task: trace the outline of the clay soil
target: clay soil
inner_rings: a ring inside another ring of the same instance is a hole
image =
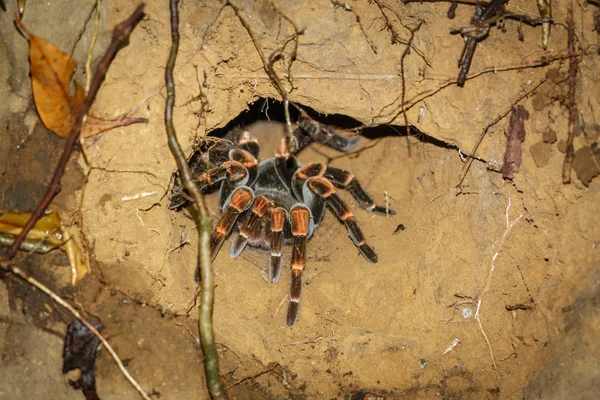
[[[341,223],[329,212],[309,245],[302,311],[298,323],[287,329],[284,318],[289,275],[286,271],[275,285],[266,278],[267,253],[249,249],[234,261],[227,242],[214,263],[216,278],[214,323],[223,380],[230,398],[247,399],[320,398],[385,399],[593,399],[600,391],[600,312],[600,189],[597,144],[600,133],[598,33],[593,30],[594,6],[573,1],[553,2],[554,22],[547,51],[541,48],[541,30],[508,20],[477,46],[469,78],[462,89],[455,84],[463,38],[449,34],[451,27],[469,24],[474,8],[459,4],[454,20],[447,18],[449,4],[318,0],[307,2],[234,1],[254,36],[253,41],[232,8],[221,3],[185,0],[181,5],[181,44],[175,75],[177,87],[175,126],[187,154],[206,133],[223,127],[254,104],[252,114],[243,118],[261,142],[261,157],[268,158],[284,132],[275,100],[281,98],[266,74],[257,47],[267,57],[295,36],[291,20],[299,30],[297,56],[292,60],[293,41],[286,45],[275,67],[293,102],[315,111],[317,118],[353,119],[378,130],[364,130],[359,147],[346,155],[316,143],[300,154],[300,162],[316,161],[351,170],[379,203],[397,210],[396,216],[374,216],[362,210],[347,193],[340,194],[351,205],[368,242],[375,248],[380,262],[370,265],[357,252]],[[171,42],[167,1],[148,1],[144,18],[113,62],[95,105],[107,118],[127,113],[149,119],[148,124],[124,127],[84,140],[85,159],[79,151],[69,164],[61,193],[51,207],[86,235],[93,271],[73,290],[67,261],[63,254],[21,255],[14,262],[106,326],[103,332],[142,387],[157,399],[207,399],[194,307],[197,240],[190,213],[167,211],[169,184],[175,165],[167,146],[163,117],[165,101],[164,69]],[[31,210],[42,196],[64,143],[44,128],[35,113],[28,76],[27,43],[11,25],[15,2],[4,1],[9,11],[0,13],[0,210]],[[9,274],[0,283],[0,399],[83,399],[62,374],[62,340],[71,316],[26,283]],[[27,27],[72,55],[79,65],[75,76],[83,83],[85,60],[93,30],[92,1],[27,2],[23,19]],[[568,131],[568,95],[567,6],[573,6],[579,64],[576,89],[575,159],[571,184],[562,183],[562,168]],[[102,399],[138,398],[105,350],[100,350],[96,364],[97,391]],[[517,104],[527,109],[524,140],[514,151],[523,158],[511,181],[502,178],[511,110]],[[104,0],[94,58],[95,66],[110,40],[110,29],[133,11],[136,1]],[[538,16],[534,1],[510,1],[510,12]],[[217,195],[207,197],[214,222],[219,217]],[[465,164],[484,133],[469,170]],[[406,136],[405,121],[416,128]]]

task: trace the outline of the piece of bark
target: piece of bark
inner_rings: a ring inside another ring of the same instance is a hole
[[[552,150],[551,145],[540,141],[530,146],[530,152],[535,163],[538,168],[545,167],[549,162],[552,154],[551,152]]]
[[[525,130],[524,122],[530,115],[523,105],[516,105],[512,109],[508,131],[505,134],[507,140],[503,166],[501,171],[504,179],[513,179],[514,173],[519,172],[522,159],[522,143],[524,142],[526,133]]]
[[[574,161],[572,166],[581,182],[587,187],[595,177],[600,174],[599,159],[600,161],[600,154],[595,153],[590,147],[586,146],[577,150],[574,155]]]

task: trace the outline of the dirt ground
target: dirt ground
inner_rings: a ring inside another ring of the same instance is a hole
[[[304,293],[299,323],[287,329],[284,318],[288,283],[286,272],[275,285],[266,278],[267,253],[248,249],[236,260],[230,259],[227,243],[214,262],[216,274],[215,333],[221,359],[221,373],[230,398],[469,399],[592,399],[600,390],[600,252],[600,183],[599,174],[600,99],[598,37],[593,28],[594,6],[575,1],[553,2],[554,22],[547,51],[541,48],[541,30],[508,20],[477,46],[469,79],[462,89],[455,84],[463,38],[449,34],[451,28],[468,24],[474,8],[459,4],[454,20],[446,18],[449,4],[315,0],[308,2],[232,0],[254,35],[254,42],[232,8],[216,1],[184,1],[181,6],[181,44],[175,75],[177,87],[175,126],[186,152],[206,133],[224,126],[250,107],[243,119],[260,139],[262,158],[269,158],[283,131],[276,101],[280,97],[265,73],[257,47],[267,57],[294,36],[293,22],[299,31],[297,56],[292,60],[293,40],[275,66],[294,102],[345,122],[349,116],[367,125],[385,125],[378,130],[365,130],[359,148],[345,155],[322,145],[313,145],[298,156],[301,162],[317,161],[352,171],[378,202],[398,211],[394,217],[373,216],[363,211],[345,194],[369,243],[375,248],[380,261],[374,266],[358,255],[342,224],[329,212],[309,245]],[[94,107],[109,118],[125,113],[149,119],[149,123],[116,129],[84,141],[87,162],[79,152],[68,166],[61,193],[51,207],[86,233],[94,271],[73,291],[65,255],[19,255],[18,264],[106,326],[103,332],[142,387],[157,399],[205,399],[202,357],[197,342],[195,294],[196,241],[194,223],[187,212],[167,211],[169,184],[175,165],[167,147],[163,118],[165,100],[164,69],[171,42],[167,2],[150,0],[145,15],[113,63]],[[16,2],[5,1],[8,11],[0,13],[0,210],[31,210],[42,197],[64,143],[44,128],[35,112],[28,75],[27,42],[11,25]],[[0,283],[0,399],[82,399],[62,375],[62,338],[72,317],[23,281],[7,275]],[[84,82],[84,66],[94,25],[88,19],[95,0],[27,2],[23,21],[28,28],[70,54],[78,62],[77,79]],[[577,120],[572,184],[563,185],[561,175],[568,130],[567,6],[573,6],[579,65],[576,90]],[[520,168],[511,181],[502,178],[511,108],[517,104],[528,110]],[[98,393],[103,400],[138,398],[105,350],[100,350],[96,364]],[[129,15],[138,2],[104,0],[95,57],[96,64],[110,40],[111,28]],[[510,12],[538,16],[535,1],[510,1]],[[472,166],[465,172],[466,161],[484,132]],[[217,195],[207,198],[215,220],[218,216]],[[405,119],[419,130],[406,137]]]

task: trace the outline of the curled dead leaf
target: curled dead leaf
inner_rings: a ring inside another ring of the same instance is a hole
[[[70,56],[42,38],[33,34],[27,30],[19,18],[15,15],[15,21],[18,26],[26,35],[29,42],[29,50],[30,72],[34,99],[37,111],[45,127],[64,139],[68,138],[72,126],[85,99],[85,90],[72,78],[77,64]],[[91,111],[88,116],[86,123],[82,130],[82,136],[87,137],[118,127],[130,125],[134,123],[147,122],[145,118],[134,118],[126,116],[115,119],[105,119],[95,116]]]
[[[85,94],[83,88],[75,82],[73,92],[71,88],[71,81],[76,65],[75,61],[67,54],[62,52],[52,44],[37,36],[32,34],[25,28],[20,19],[16,16],[16,23],[23,32],[27,34],[29,45],[30,74],[35,105],[41,120],[46,127],[59,136],[64,138],[68,137],[72,125],[85,98]]]
[[[26,242],[31,249],[39,248],[43,244],[47,244],[51,245],[50,249],[60,247],[67,255],[71,269],[72,275],[71,283],[75,287],[89,271],[89,266],[83,256],[79,244],[72,238],[68,228],[62,227],[60,217],[57,212],[50,212],[42,217],[34,226],[26,236]],[[5,234],[14,238],[19,235],[32,214],[28,212],[2,212],[0,215],[0,234]]]

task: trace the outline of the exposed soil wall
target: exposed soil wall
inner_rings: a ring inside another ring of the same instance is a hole
[[[290,330],[284,320],[288,272],[274,285],[265,276],[268,254],[248,249],[237,261],[230,258],[227,243],[215,261],[216,279],[215,332],[222,358],[221,371],[232,398],[566,398],[577,378],[582,383],[581,399],[598,390],[598,324],[597,310],[600,227],[597,141],[600,136],[597,37],[593,29],[593,6],[574,3],[579,60],[576,93],[578,117],[572,184],[563,185],[561,175],[568,128],[568,63],[566,18],[568,2],[554,2],[554,24],[548,50],[541,49],[541,30],[508,20],[477,46],[469,78],[462,89],[454,83],[463,39],[449,28],[468,24],[474,9],[459,4],[454,21],[447,18],[448,3],[278,1],[276,10],[269,1],[234,1],[253,33],[254,42],[230,6],[215,2],[184,1],[181,6],[181,45],[176,72],[177,94],[175,124],[181,141],[189,152],[194,141],[216,128],[222,127],[260,98],[280,98],[264,70],[257,46],[267,57],[295,34],[290,18],[299,30],[297,56],[292,60],[293,41],[288,44],[275,68],[292,100],[323,114],[344,114],[367,125],[394,124],[387,134],[363,137],[359,148],[347,155],[317,144],[300,153],[300,162],[322,162],[352,171],[379,203],[387,202],[398,214],[385,218],[364,213],[346,193],[361,227],[380,259],[371,266],[358,254],[343,226],[329,213],[309,245],[301,319]],[[144,388],[160,392],[162,398],[192,399],[203,396],[201,356],[195,342],[194,275],[197,249],[194,224],[187,213],[167,211],[169,183],[175,166],[167,147],[164,125],[164,67],[171,42],[167,2],[148,1],[145,17],[114,61],[95,105],[110,117],[129,112],[150,122],[119,129],[85,140],[86,163],[82,156],[72,162],[56,207],[74,219],[80,207],[95,270],[74,293],[70,290],[65,258],[27,257],[30,273],[40,277],[105,322],[107,335]],[[11,13],[0,13],[0,98],[0,130],[0,203],[2,209],[31,209],[39,199],[62,145],[37,121],[27,74],[27,42],[11,26]],[[0,373],[9,384],[0,390],[0,398],[79,398],[61,378],[61,339],[68,316],[12,276],[0,284]],[[81,77],[92,28],[86,21],[94,1],[81,1],[67,17],[72,2],[28,3],[24,21],[31,30],[73,54]],[[135,394],[102,350],[97,361],[98,392],[103,399],[133,398]],[[103,1],[98,55],[102,54],[112,27],[134,9],[128,0]],[[261,143],[261,157],[270,158],[284,126],[272,121],[251,126]],[[518,104],[527,110],[524,140],[509,148],[511,109]],[[501,177],[507,148],[522,157],[511,181]],[[538,16],[534,2],[511,1],[509,11]],[[425,135],[404,136],[405,119]],[[214,219],[219,218],[216,195],[208,199]],[[485,132],[469,170],[464,167]],[[267,119],[270,105],[266,101],[260,119]]]

